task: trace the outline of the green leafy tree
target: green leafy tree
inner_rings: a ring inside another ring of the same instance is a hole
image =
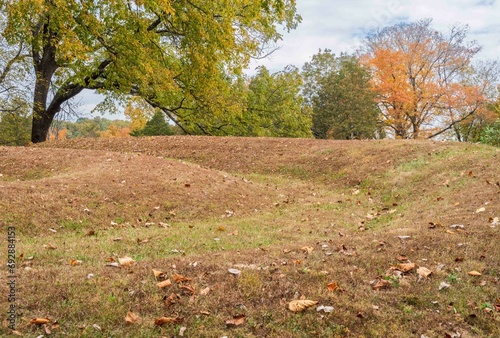
[[[226,105],[227,83],[224,75],[239,74],[253,56],[258,56],[282,36],[277,26],[282,25],[289,30],[295,28],[300,19],[296,14],[295,0],[258,1],[238,0],[226,0],[216,1],[194,0],[165,1],[153,0],[130,1],[120,0],[80,1],[72,0],[16,0],[2,3],[0,9],[8,16],[7,25],[3,32],[11,45],[22,44],[30,47],[34,78],[32,142],[44,142],[54,117],[64,104],[86,89],[95,89],[114,98],[123,98],[130,95],[140,96],[150,104],[163,110],[171,120],[179,124],[186,120],[195,121],[203,111],[194,108]]]
[[[338,58],[329,50],[321,51],[314,55],[311,62],[304,65],[303,70],[303,75],[305,79],[304,93],[307,103],[312,107],[312,131],[316,138],[354,139],[383,137],[384,133],[380,127],[379,118],[380,112],[375,102],[374,95],[370,89],[370,76],[367,70],[361,66],[357,57],[343,54]]]
[[[11,112],[0,115],[0,145],[17,146],[27,145],[30,141],[30,133],[31,121],[30,117],[16,112]]]
[[[168,124],[165,119],[165,115],[162,111],[158,110],[153,116],[146,124],[144,128],[140,130],[137,130],[131,133],[132,136],[154,136],[173,135],[172,128]]]
[[[311,137],[311,120],[309,115],[302,110],[303,98],[300,92],[302,80],[299,70],[291,66],[287,66],[284,71],[272,74],[264,67],[259,67],[257,74],[252,77],[248,86],[249,91],[248,98],[248,106],[244,117],[248,130],[248,134],[260,136],[295,137]]]
[[[303,98],[301,92],[302,78],[297,68],[289,66],[282,71],[275,73],[271,73],[264,67],[259,67],[256,74],[248,78],[242,76],[234,79],[227,79],[231,89],[227,96],[229,104],[211,109],[207,107],[199,107],[204,110],[203,118],[189,123],[182,123],[186,132],[192,134],[227,135],[242,136],[293,137],[311,137],[311,115],[302,109]]]

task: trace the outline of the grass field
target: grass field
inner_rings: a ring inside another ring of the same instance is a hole
[[[425,141],[334,141],[252,138],[158,137],[151,138],[67,140],[23,148],[0,147],[0,223],[2,230],[0,335],[30,337],[426,337],[500,337],[500,149],[480,145]],[[15,229],[15,302],[9,302],[8,229]],[[311,300],[318,303],[300,312],[291,311],[288,304],[295,300]],[[16,305],[17,322],[14,333],[9,327],[8,306]]]

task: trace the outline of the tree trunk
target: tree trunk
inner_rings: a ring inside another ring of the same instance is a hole
[[[32,133],[31,140],[33,143],[37,143],[46,141],[49,129],[55,115],[55,113],[47,111],[46,107],[49,88],[49,79],[45,78],[41,74],[37,73],[37,77],[35,87],[33,106],[33,112]]]
[[[56,46],[52,43],[51,38],[47,40],[40,54],[36,49],[34,44],[32,47],[33,53],[33,62],[36,77],[33,104],[33,113],[32,134],[31,141],[34,143],[44,142],[47,138],[48,132],[52,121],[57,111],[47,110],[47,100],[51,82],[54,74],[58,67],[56,60]]]

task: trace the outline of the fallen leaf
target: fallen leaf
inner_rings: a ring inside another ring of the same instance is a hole
[[[333,292],[339,287],[337,283],[336,282],[332,282],[328,284],[327,287],[330,292]]]
[[[477,208],[476,213],[480,213],[485,211],[486,210],[485,207],[482,207],[478,209]]]
[[[417,269],[417,273],[421,276],[425,278],[432,274],[432,271],[429,269],[425,267],[420,267]]]
[[[444,282],[441,282],[438,288],[438,290],[441,290],[449,288],[450,286],[449,284],[443,281]]]
[[[71,259],[69,262],[70,265],[72,266],[76,266],[81,264],[83,262],[80,260]]]
[[[161,278],[165,278],[165,273],[159,270],[153,269],[152,270],[152,271],[154,275],[155,278],[157,279]]]
[[[415,267],[415,263],[402,263],[398,265],[398,269],[403,272],[408,272],[414,269]]]
[[[46,324],[43,325],[44,329],[44,330],[47,335],[51,335],[52,332],[51,329],[50,325]]]
[[[187,329],[187,327],[183,326],[182,326],[179,331],[179,336],[183,337],[185,332]]]
[[[412,238],[410,237],[412,236],[400,235],[402,236],[397,236],[399,239],[404,240]]]
[[[46,318],[34,318],[30,320],[30,323],[37,325],[41,325],[50,323],[51,322],[50,319]]]
[[[168,287],[172,285],[172,281],[171,283],[170,279],[167,279],[167,280],[157,283],[157,285],[159,288],[163,288]]]
[[[476,271],[470,271],[469,270],[468,275],[475,276],[481,276],[482,274],[480,272]]]
[[[211,314],[210,313],[209,311],[200,311],[200,314],[207,315],[207,316]]]
[[[50,243],[42,246],[44,247],[44,248],[48,250],[53,250],[57,249],[57,246],[53,245],[55,244]]]
[[[125,317],[125,322],[128,324],[132,324],[136,323],[139,319],[139,316],[131,311],[129,311]]]
[[[179,287],[181,288],[180,289],[184,291],[186,293],[190,295],[194,295],[195,294],[195,290],[193,286],[189,285],[183,285]]]
[[[210,287],[206,287],[206,288],[200,290],[200,295],[204,295],[204,296],[208,294],[210,291],[211,290]]]
[[[401,262],[405,262],[408,261],[408,257],[406,256],[401,256],[397,257],[397,260]]]
[[[500,312],[500,298],[497,298],[494,306],[496,311]]]
[[[186,282],[187,281],[191,281],[191,278],[188,278],[178,274],[174,274],[172,278],[173,278],[176,283]]]
[[[167,308],[167,309],[172,305],[176,303],[180,298],[177,294],[173,293],[172,293],[167,297],[166,295],[164,298],[165,304]]]
[[[106,266],[110,266],[113,267],[121,268],[120,264],[117,262],[114,262],[106,264]]]
[[[234,327],[239,326],[245,323],[246,317],[246,315],[236,315],[238,316],[233,316],[233,318],[225,321],[226,326],[229,327]]]
[[[389,280],[381,279],[379,279],[372,287],[375,291],[379,291],[381,289],[388,288],[393,285],[392,284]]]
[[[228,268],[228,272],[231,274],[236,275],[240,275],[241,273],[241,271],[237,269],[230,268],[229,270]]]
[[[131,258],[127,256],[120,258],[118,258],[118,263],[122,266],[130,266],[134,265],[135,261]]]
[[[332,306],[327,306],[321,305],[316,308],[317,312],[324,311],[325,313],[329,313],[334,311],[334,307]]]
[[[307,254],[311,254],[313,252],[314,248],[315,247],[305,246],[300,249]]]
[[[463,262],[464,260],[464,258],[462,257],[456,257],[455,260],[455,262]]]
[[[288,304],[288,308],[293,312],[301,312],[319,303],[317,301],[307,300],[293,300]]]
[[[183,319],[182,319],[178,317],[173,318],[171,317],[160,317],[162,318],[155,319],[155,325],[157,326],[161,326],[167,324],[173,324],[182,323]]]

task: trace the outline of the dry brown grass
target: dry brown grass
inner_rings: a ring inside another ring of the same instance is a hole
[[[43,334],[43,328],[28,323],[32,317],[48,317],[61,323],[52,333],[56,336],[85,337],[145,337],[178,336],[181,326],[186,327],[185,337],[352,337],[454,337],[500,337],[500,314],[494,305],[500,301],[500,225],[491,227],[491,219],[500,216],[500,152],[493,148],[468,144],[398,141],[348,142],[276,139],[183,137],[113,140],[76,140],[25,148],[0,148],[0,202],[2,227],[16,225],[18,261],[18,330],[28,338]],[[190,278],[197,296],[193,297],[177,284],[160,291],[151,269],[162,269],[171,279],[175,272]],[[299,314],[288,311],[287,302],[302,296],[335,307],[332,313],[319,313],[313,308]],[[396,269],[402,257],[434,271],[429,278],[419,278],[415,270],[400,274]],[[133,267],[117,268],[106,266],[107,258],[129,256],[137,262]],[[183,318],[183,323],[155,327],[154,320],[162,316]],[[230,329],[224,322],[240,313],[246,315],[245,324]],[[137,324],[126,325],[124,317],[130,310],[142,317]],[[177,293],[181,298],[167,310],[162,297]],[[374,292],[371,281],[387,280],[388,287]],[[325,285],[335,280],[341,288],[331,293]],[[229,267],[243,271],[239,277],[228,274]],[[449,289],[438,291],[440,282],[451,284]],[[474,269],[483,275],[476,277],[466,274]],[[80,265],[70,266],[70,259],[83,261]],[[210,290],[205,296],[199,292],[209,286]],[[309,253],[301,249],[307,246],[315,249]],[[0,291],[5,295],[7,288],[3,282]],[[464,229],[449,227],[455,224],[463,225]],[[4,324],[0,334],[9,333]],[[8,305],[4,296],[0,307]],[[57,249],[43,248],[50,243]]]

